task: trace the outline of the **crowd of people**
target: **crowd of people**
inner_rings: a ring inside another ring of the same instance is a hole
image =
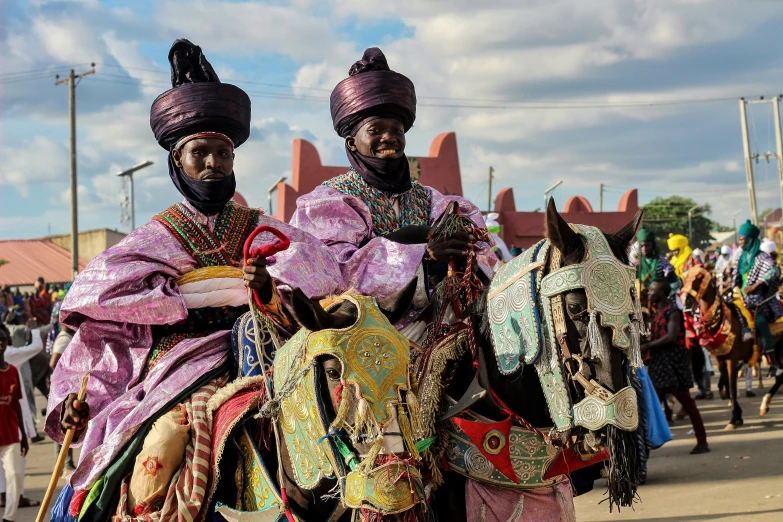
[[[761,230],[749,221],[738,229],[736,245],[719,245],[710,255],[698,248],[692,249],[686,236],[671,233],[666,241],[667,252],[663,253],[653,231],[643,227],[638,233],[636,244],[632,247],[631,258],[637,269],[637,287],[646,298],[649,334],[642,344],[642,353],[651,381],[668,423],[689,416],[697,442],[691,453],[698,454],[710,451],[703,422],[695,400],[709,400],[714,398],[710,382],[716,366],[709,351],[700,344],[696,336],[686,337],[682,302],[679,294],[686,274],[692,267],[702,267],[713,275],[721,299],[742,310],[741,321],[746,342],[757,338],[761,353],[766,356],[772,374],[780,376],[783,370],[775,352],[770,324],[783,317],[783,309],[778,292],[782,282],[777,245],[771,239],[761,238]],[[753,372],[758,370],[745,365],[746,396],[755,396],[752,387]],[[771,397],[778,389],[776,384],[765,397],[760,414],[766,415]],[[674,415],[674,398],[682,405],[678,414]],[[692,398],[690,391],[694,384],[698,386],[698,393]],[[646,463],[641,474],[646,475]]]
[[[69,342],[70,330],[59,325],[59,310],[69,285],[47,284],[40,276],[34,283],[32,292],[22,292],[19,287],[13,289],[5,285],[0,291],[0,359],[0,460],[0,509],[4,510],[3,520],[13,521],[18,508],[39,506],[40,502],[24,495],[25,457],[30,443],[37,443],[46,439],[36,426],[36,420],[46,413],[45,409],[39,412],[35,404],[34,391],[38,390],[44,398],[48,398],[50,373]],[[66,471],[72,471],[75,467],[72,456],[66,466]]]

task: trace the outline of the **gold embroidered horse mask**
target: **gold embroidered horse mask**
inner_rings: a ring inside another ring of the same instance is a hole
[[[280,422],[297,484],[304,489],[313,489],[324,477],[337,476],[343,500],[348,507],[369,509],[388,514],[407,510],[424,500],[420,473],[405,461],[392,459],[384,464],[375,466],[384,445],[384,433],[390,425],[399,425],[396,435],[402,437],[404,450],[415,460],[419,460],[411,424],[419,421],[418,406],[408,383],[409,341],[392,326],[371,297],[345,295],[340,298],[355,304],[358,316],[353,326],[341,329],[326,329],[314,332],[303,328],[278,350],[274,364],[274,395],[281,398]],[[334,419],[330,422],[326,415],[326,405],[320,391],[318,358],[324,356],[336,357],[342,367],[342,397]],[[347,439],[354,443],[364,441],[370,443],[370,450],[359,456],[347,448]]]

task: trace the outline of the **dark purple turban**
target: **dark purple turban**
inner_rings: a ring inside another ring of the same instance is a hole
[[[388,117],[396,119],[403,124],[406,132],[411,128],[415,120],[416,106],[416,96],[414,86],[410,79],[399,73],[391,71],[384,55],[378,47],[365,49],[362,59],[354,63],[349,71],[349,77],[339,83],[332,92],[330,99],[330,107],[334,128],[340,136],[344,138],[355,133],[364,124],[371,119]]]
[[[161,146],[168,151],[180,138],[204,131],[215,132],[228,136],[236,148],[248,139],[250,131],[251,106],[249,97],[243,90],[233,85],[221,83],[217,75],[199,47],[184,39],[175,41],[169,53],[169,60],[171,67],[172,88],[156,98],[152,105],[150,115],[150,124],[156,139]]]
[[[403,75],[390,70],[385,57],[380,49],[375,47],[366,49],[361,60],[355,62],[349,71],[349,77],[339,83],[332,92],[330,99],[330,107],[334,128],[341,137],[355,136],[359,129],[368,122],[380,118],[393,118],[402,123],[406,133],[412,126],[415,119],[416,97],[413,83]],[[352,151],[346,142],[346,153],[352,168],[365,182],[379,190],[389,193],[400,194],[410,190],[411,186],[409,164],[405,155],[399,158],[380,158],[365,156],[356,151]]]
[[[152,105],[150,113],[150,125],[158,143],[169,152],[169,174],[179,192],[196,208],[206,214],[214,214],[220,211],[234,194],[236,183],[233,173],[221,180],[205,181],[191,179],[174,162],[171,152],[177,142],[186,137],[201,133],[215,133],[227,137],[236,148],[248,139],[250,131],[251,108],[250,99],[244,91],[233,85],[221,83],[217,75],[199,47],[184,39],[174,41],[168,57],[171,67],[172,88],[156,98]]]

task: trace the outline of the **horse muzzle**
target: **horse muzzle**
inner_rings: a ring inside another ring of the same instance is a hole
[[[610,424],[624,431],[634,431],[638,426],[638,420],[637,397],[635,391],[632,387],[628,386],[613,394],[589,395],[573,407],[573,413],[574,425],[583,427],[591,431],[596,431],[605,426]]]

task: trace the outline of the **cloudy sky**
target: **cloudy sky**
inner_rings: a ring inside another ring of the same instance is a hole
[[[54,85],[54,74],[86,70],[95,61],[97,74],[85,78],[77,87],[80,228],[119,227],[123,185],[113,173],[148,158],[156,164],[136,174],[137,224],[179,199],[167,175],[164,151],[155,143],[147,121],[151,101],[169,86],[166,55],[174,38],[185,37],[201,46],[223,81],[234,82],[249,93],[254,107],[251,139],[237,151],[238,188],[253,206],[266,206],[266,190],[277,177],[290,173],[292,140],[300,136],[315,143],[325,164],[346,164],[341,141],[331,128],[327,95],[367,46],[381,46],[392,68],[414,80],[420,102],[416,124],[408,135],[408,155],[426,155],[432,138],[442,131],[457,131],[465,195],[485,207],[487,197],[486,168],[494,166],[497,179],[493,189],[512,185],[519,209],[539,208],[544,190],[555,181],[565,181],[554,193],[559,202],[576,193],[587,197],[597,209],[599,183],[606,183],[605,208],[614,209],[624,189],[639,187],[641,202],[677,193],[713,205],[713,218],[730,225],[733,212],[749,216],[737,98],[771,97],[783,92],[782,32],[783,2],[771,0],[403,0],[380,2],[349,0],[232,1],[4,0],[0,6],[0,109],[2,124],[0,175],[0,238],[32,237],[69,231],[67,87]],[[753,151],[775,150],[771,105],[754,105],[748,117]],[[776,164],[762,162],[755,168],[759,209],[780,205]]]

